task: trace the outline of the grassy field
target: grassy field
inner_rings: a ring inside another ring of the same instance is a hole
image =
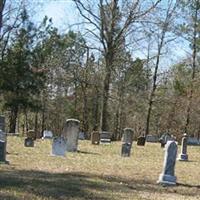
[[[35,142],[35,148],[25,148],[23,144],[25,138],[15,137],[8,137],[7,151],[8,151],[7,159],[10,165],[0,164],[0,200],[53,200],[57,199],[62,200],[126,200],[183,200],[190,200],[200,199],[200,147],[194,147],[190,146],[188,149],[189,158],[190,162],[183,162],[177,161],[176,166],[177,186],[173,187],[162,187],[156,183],[162,170],[163,157],[164,153],[159,144],[147,143],[145,147],[138,147],[134,142],[131,157],[129,158],[123,158],[120,156],[121,146],[121,142],[115,142],[110,145],[101,145],[97,146],[91,145],[89,141],[79,141],[79,153],[68,153],[65,158],[61,157],[54,157],[50,155],[51,149],[51,140],[39,140]]]

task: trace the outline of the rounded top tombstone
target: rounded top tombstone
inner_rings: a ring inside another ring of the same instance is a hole
[[[79,120],[71,118],[72,119],[68,119],[67,118],[66,123],[75,123],[79,124],[81,122]]]

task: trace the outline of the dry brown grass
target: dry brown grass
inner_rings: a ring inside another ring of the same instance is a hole
[[[89,141],[79,141],[79,148],[80,152],[76,153],[68,153],[66,157],[54,157],[50,155],[51,149],[51,140],[37,140],[34,148],[25,148],[23,144],[25,138],[15,137],[8,137],[7,160],[11,163],[8,165],[0,165],[0,200],[53,200],[57,199],[62,200],[90,200],[124,200],[122,199],[137,200],[183,200],[181,199],[190,200],[200,199],[200,147],[188,147],[189,162],[176,162],[176,175],[178,179],[178,185],[174,187],[163,187],[157,184],[156,182],[162,170],[163,157],[164,153],[159,144],[147,143],[145,147],[139,147],[134,143],[131,156],[130,158],[123,158],[120,156],[121,146],[121,142],[115,142],[110,145],[101,145],[97,146],[91,145]]]

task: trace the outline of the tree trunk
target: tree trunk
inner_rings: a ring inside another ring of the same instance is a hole
[[[102,101],[102,105],[101,120],[101,124],[100,122],[101,126],[101,131],[107,131],[109,130],[108,121],[108,115],[109,117],[108,109],[108,105],[109,93],[110,83],[111,73],[111,69],[108,67],[107,66],[106,72],[105,79],[104,77],[103,88]]]
[[[155,69],[153,77],[153,85],[150,95],[149,99],[147,115],[146,122],[145,137],[149,134],[149,128],[151,113],[152,109],[153,101],[155,94],[155,93],[157,86],[157,79],[158,67],[159,67],[161,51],[163,46],[166,30],[167,28],[165,23],[163,30],[162,31],[161,39],[160,42],[158,46],[158,53],[157,53]]]
[[[95,88],[96,92],[94,93],[96,93],[93,99],[93,130],[96,131],[97,131],[98,127],[98,122],[99,116],[98,118],[99,112],[99,101],[98,103],[99,97],[99,93],[98,88]]]
[[[38,138],[42,137],[40,136],[40,132],[38,130],[38,112],[36,112],[35,115],[35,122],[34,127],[35,135],[35,139]]]
[[[82,87],[83,99],[83,112],[82,116],[83,120],[82,118],[83,122],[83,129],[84,133],[87,133],[89,128],[88,121],[88,102],[87,95],[85,90],[87,89]]]
[[[1,40],[1,35],[2,33],[1,32],[3,24],[2,22],[3,20],[3,12],[6,1],[7,0],[0,0],[0,38]]]
[[[10,120],[9,133],[15,133],[16,129],[16,125],[18,112],[18,107],[12,107],[11,110],[10,116]]]
[[[26,109],[24,115],[25,113],[25,127],[26,133],[27,133],[29,129],[28,118],[27,112]]]

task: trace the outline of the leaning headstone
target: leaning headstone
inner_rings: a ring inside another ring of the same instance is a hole
[[[53,138],[53,134],[52,131],[46,130],[43,131],[43,135],[42,139],[52,139]]]
[[[104,131],[100,133],[100,144],[110,144],[111,142],[111,138],[112,134],[110,132]]]
[[[178,159],[180,161],[188,161],[187,146],[187,134],[186,133],[184,134],[183,135],[181,147],[181,152]]]
[[[66,140],[67,142],[67,151],[70,152],[76,152],[78,147],[79,128],[80,121],[76,119],[67,119],[65,123],[62,135]]]
[[[65,156],[66,152],[66,144],[67,146],[66,141],[64,138],[65,137],[55,137],[57,138],[53,138],[52,149],[52,155],[57,156]]]
[[[6,135],[1,129],[0,132],[0,162],[6,162],[6,143],[7,145]]]
[[[133,139],[133,129],[129,128],[125,128],[124,131],[122,138],[122,143],[121,156],[124,157],[129,157],[130,155],[132,145]]]
[[[100,140],[100,135],[98,131],[93,131],[91,134],[91,143],[97,145],[99,144]]]
[[[145,140],[146,140],[145,136],[139,136],[137,139],[137,145],[140,146],[144,146],[145,144]]]
[[[34,140],[31,138],[26,138],[24,141],[24,146],[27,147],[34,147]]]
[[[177,145],[175,141],[168,141],[166,145],[165,146],[165,155],[164,159],[163,172],[160,174],[158,182],[159,183],[163,185],[174,185],[176,184],[175,167],[177,152]]]
[[[1,129],[4,133],[5,131],[5,117],[4,116],[0,116],[0,131]]]

